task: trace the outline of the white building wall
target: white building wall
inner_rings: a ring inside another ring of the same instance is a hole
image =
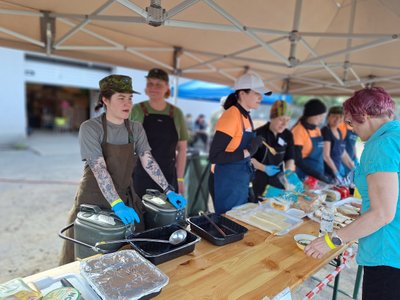
[[[4,48],[0,48],[0,120],[0,146],[11,144],[15,144],[23,141],[26,136],[27,119],[25,105],[24,65],[24,52]]]
[[[91,89],[98,89],[98,83],[100,79],[108,75],[108,72],[96,69],[81,68],[77,66],[60,65],[49,62],[35,61],[26,60],[24,65],[25,69],[25,74],[24,79],[26,83],[49,84],[47,85],[64,86]]]

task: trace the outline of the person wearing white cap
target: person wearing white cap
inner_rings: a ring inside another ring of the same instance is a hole
[[[260,77],[255,74],[247,73],[236,80],[234,88],[235,92],[229,95],[224,104],[224,111],[216,125],[216,132],[210,148],[209,159],[211,163],[215,164],[214,175],[214,191],[209,192],[214,195],[214,206],[216,214],[222,214],[234,207],[248,202],[249,185],[253,172],[250,160],[261,144],[264,138],[255,135],[253,123],[250,114],[250,110],[258,108],[262,100],[263,95],[270,95],[271,91],[265,87],[264,83]]]

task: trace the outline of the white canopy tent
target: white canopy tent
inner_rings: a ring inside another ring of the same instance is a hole
[[[176,75],[231,85],[236,77],[249,70],[261,75],[274,92],[300,94],[350,94],[364,86],[381,85],[394,95],[400,95],[400,46],[399,39],[400,17],[400,2],[396,0],[227,0],[133,0],[0,0],[0,46],[22,49],[60,56],[124,66],[145,70],[154,67],[161,67]]]

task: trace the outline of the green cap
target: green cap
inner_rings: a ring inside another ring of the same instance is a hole
[[[101,93],[103,91],[111,90],[118,93],[130,93],[141,94],[138,92],[133,90],[132,85],[132,80],[129,76],[119,75],[110,75],[100,80],[99,85]]]
[[[153,78],[162,80],[167,82],[167,83],[169,82],[169,78],[168,73],[161,69],[157,68],[154,68],[149,71],[147,76],[145,77],[148,78]]]

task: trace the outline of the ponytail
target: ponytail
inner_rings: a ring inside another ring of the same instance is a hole
[[[226,110],[230,108],[231,106],[235,105],[238,101],[238,92],[236,91],[228,95],[228,96],[225,101],[223,105],[223,108]]]
[[[229,95],[226,99],[224,103],[223,108],[226,110],[230,108],[232,106],[237,104],[239,99],[239,93],[242,91],[246,93],[247,94],[252,90],[250,89],[239,89],[241,90],[237,90]]]
[[[111,99],[111,96],[116,93],[115,92],[111,90],[107,90],[99,93],[98,101],[94,109],[96,113],[97,112],[104,106],[105,106],[103,101],[102,99],[103,97],[109,99]],[[105,108],[106,110],[106,107]]]

